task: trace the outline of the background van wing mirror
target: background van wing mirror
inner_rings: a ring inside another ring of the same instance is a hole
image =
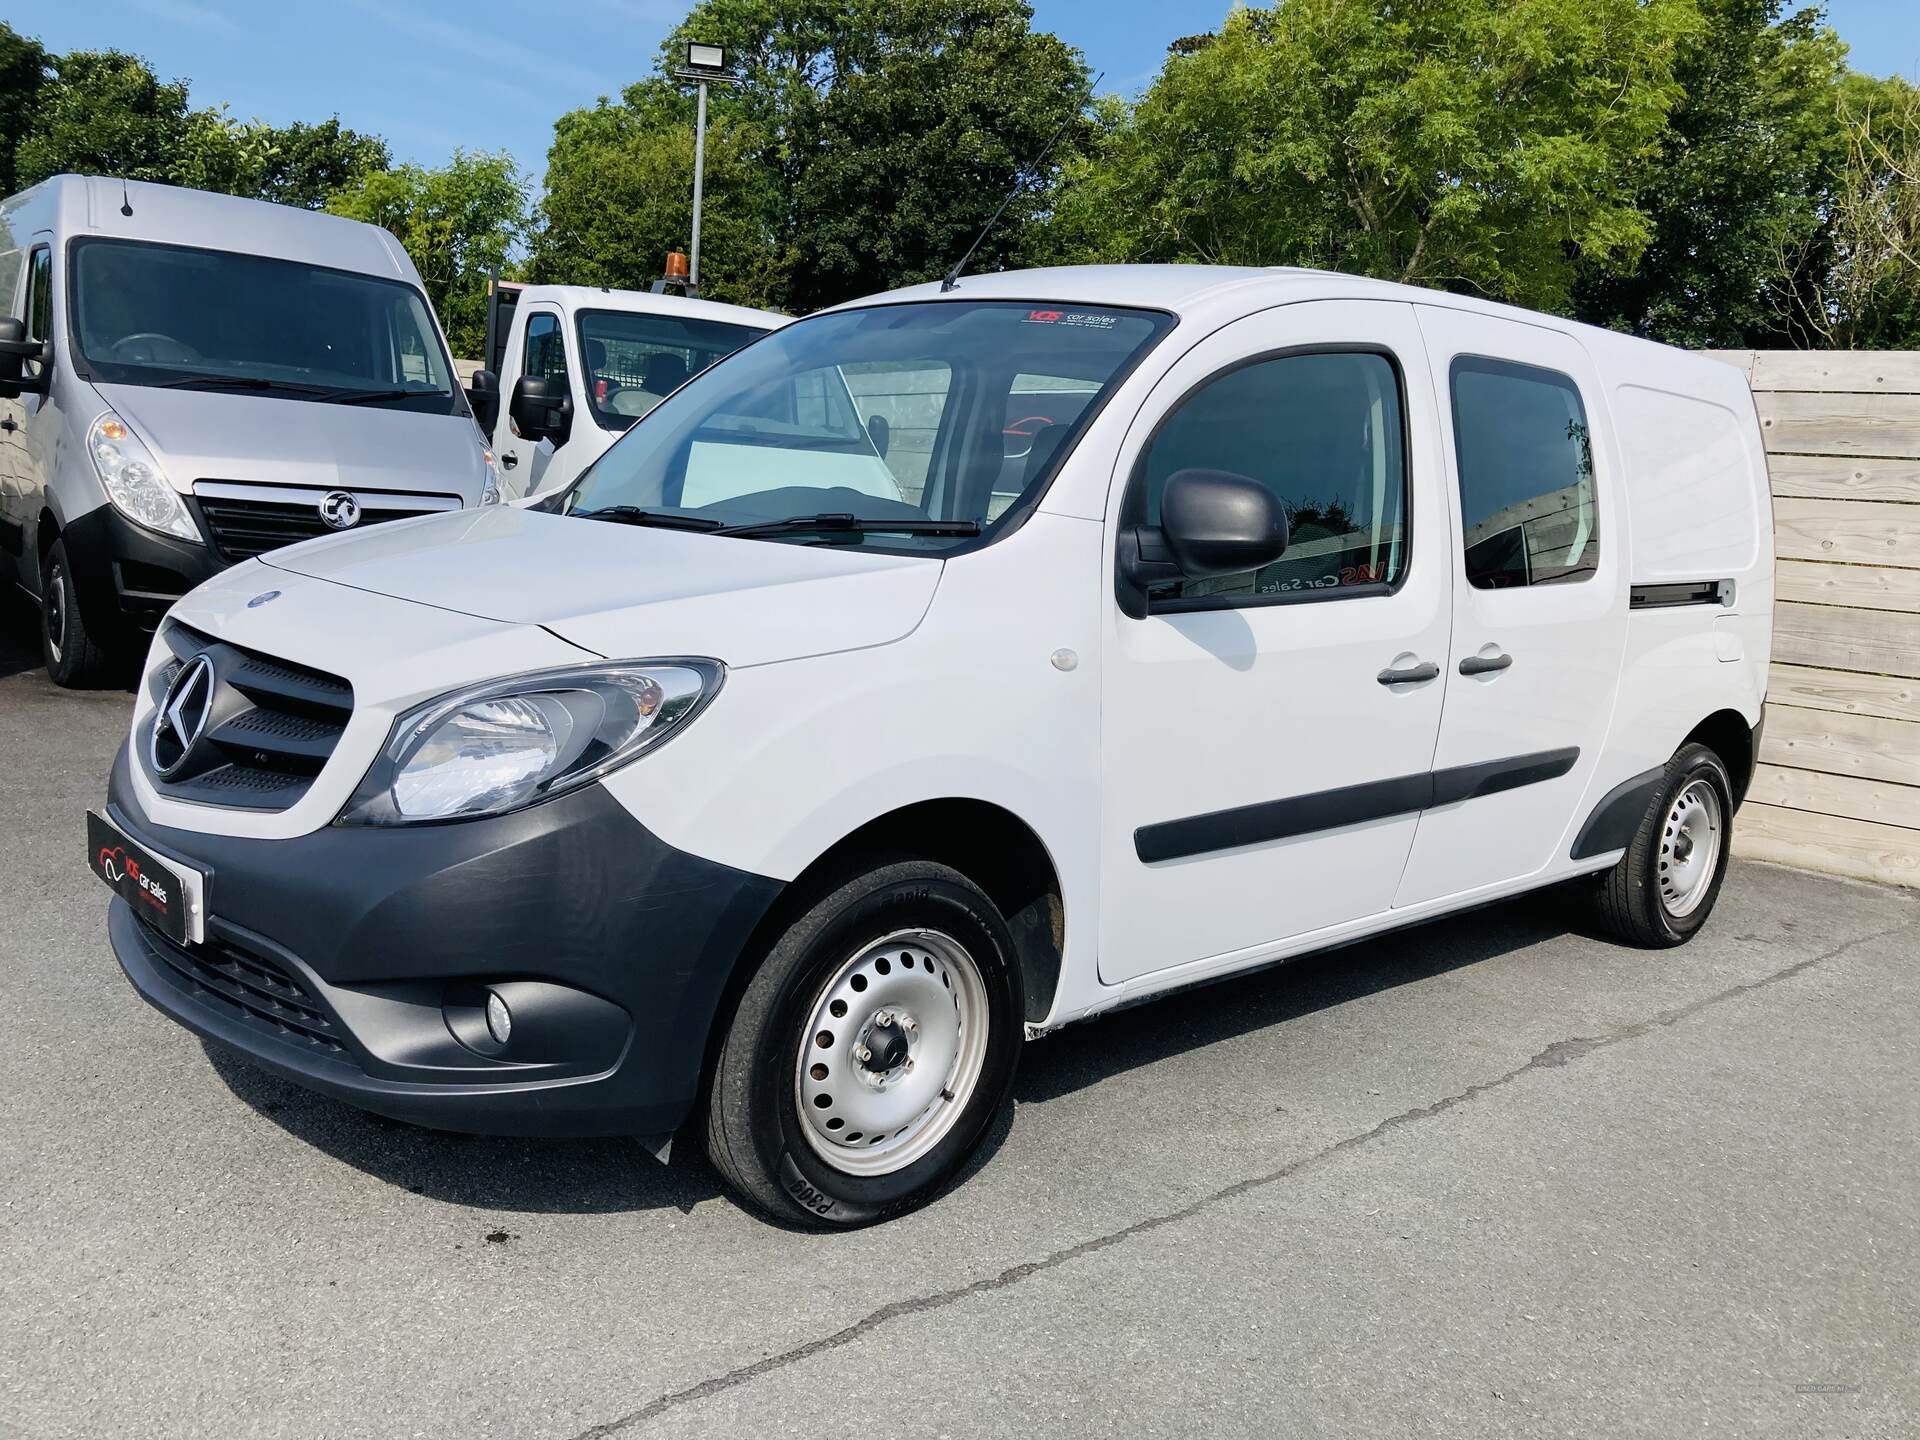
[[[490,439],[497,422],[500,405],[499,378],[492,370],[483,368],[476,371],[471,378],[466,392],[477,423]]]
[[[1169,477],[1161,498],[1161,523],[1158,527],[1136,526],[1122,535],[1118,558],[1118,599],[1124,614],[1137,619],[1147,615],[1147,586],[1182,579],[1198,579],[1257,570],[1280,559],[1288,546],[1289,528],[1285,507],[1269,489],[1249,477],[1219,470],[1185,469]]]
[[[516,382],[509,405],[509,414],[519,435],[528,440],[550,439],[557,445],[564,443],[570,430],[573,405],[563,382],[547,377],[523,376]]]
[[[46,394],[50,383],[49,351],[43,342],[26,338],[25,323],[16,317],[0,316],[0,398],[16,399],[24,393]],[[26,373],[25,364],[29,361],[38,362],[38,371],[32,374]]]

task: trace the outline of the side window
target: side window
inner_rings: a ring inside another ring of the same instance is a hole
[[[1477,588],[1494,589],[1583,580],[1595,572],[1599,553],[1599,529],[1587,416],[1575,382],[1561,372],[1479,357],[1459,357],[1450,368],[1467,578]]]
[[[1253,478],[1278,495],[1290,517],[1290,544],[1283,558],[1258,572],[1198,581],[1177,581],[1150,587],[1152,601],[1220,596],[1247,602],[1373,592],[1398,582],[1406,564],[1407,479],[1399,374],[1388,357],[1370,352],[1288,354],[1238,367],[1211,380],[1186,398],[1159,428],[1145,453],[1129,504],[1131,524],[1158,525],[1161,496],[1170,477],[1187,468],[1226,470]]]
[[[29,261],[27,308],[26,320],[28,337],[37,340],[51,339],[52,298],[51,293],[51,250],[43,246],[34,250]]]
[[[541,312],[529,316],[525,333],[522,374],[556,380],[564,387],[568,376],[562,333],[557,315]]]

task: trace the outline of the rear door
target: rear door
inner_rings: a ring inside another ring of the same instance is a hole
[[[1417,309],[1439,400],[1451,515],[1452,637],[1444,673],[1444,710],[1434,762],[1434,803],[1423,815],[1394,904],[1404,906],[1480,890],[1534,874],[1553,862],[1593,772],[1610,723],[1624,648],[1628,597],[1627,539],[1617,456],[1594,367],[1577,340],[1544,327],[1422,305]]]

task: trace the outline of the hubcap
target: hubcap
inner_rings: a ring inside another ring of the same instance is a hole
[[[57,660],[62,657],[65,629],[66,611],[64,595],[64,573],[62,567],[56,566],[49,573],[46,594],[43,600],[43,611],[47,641],[51,655]]]
[[[816,999],[796,1069],[795,1100],[809,1147],[838,1170],[863,1177],[889,1174],[912,1164],[938,1145],[961,1116],[984,1068],[988,1035],[986,987],[978,967],[962,944],[938,931],[908,930],[881,938],[849,958],[829,979]]]
[[[1707,780],[1696,780],[1683,789],[1670,808],[1663,825],[1659,862],[1659,886],[1663,907],[1672,918],[1685,918],[1705,900],[1719,863],[1723,825],[1721,804],[1717,790]]]

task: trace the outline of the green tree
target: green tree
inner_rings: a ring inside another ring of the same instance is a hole
[[[1674,78],[1675,53],[1700,25],[1693,0],[1421,0],[1283,0],[1270,8],[1235,9],[1216,36],[1187,42],[1128,116],[1108,114],[1104,136],[1086,161],[1070,166],[1059,204],[1058,252],[1079,258],[1316,265],[1484,294],[1557,311],[1569,304],[1577,264],[1630,265],[1650,240],[1650,226],[1636,203],[1637,169],[1654,157],[1680,90]]]
[[[77,51],[51,58],[35,43],[0,25],[0,113],[9,145],[0,145],[0,166],[11,170],[2,194],[60,173],[104,174],[176,184],[318,209],[333,192],[389,165],[386,142],[342,127],[337,116],[316,124],[298,122],[282,127],[232,118],[224,106],[190,112],[186,81],[161,82],[143,58],[117,51]]]
[[[486,272],[503,265],[525,231],[527,184],[508,155],[457,151],[448,165],[433,170],[410,164],[370,174],[328,199],[327,211],[384,227],[397,237],[413,261],[457,355],[478,355],[484,343]]]
[[[1820,232],[1827,198],[1844,163],[1844,130],[1836,121],[1836,93],[1845,68],[1845,48],[1816,8],[1782,16],[1783,0],[1699,0],[1705,26],[1683,42],[1675,75],[1684,91],[1656,156],[1643,168],[1635,199],[1653,229],[1651,243],[1629,274],[1591,267],[1581,277],[1576,312],[1581,318],[1680,345],[1735,347],[1780,343],[1787,302],[1778,261],[1783,248],[1800,252]]]
[[[1881,80],[1850,74],[1840,89],[1838,112],[1844,158],[1819,232],[1782,248],[1778,267],[1794,301],[1790,318],[1794,340],[1808,345],[1868,349],[1920,347],[1920,88],[1898,77]]]
[[[38,41],[19,35],[11,26],[0,21],[0,196],[10,195],[20,188],[16,181],[16,151],[31,117],[36,111],[41,91],[48,76],[49,56]]]
[[[702,286],[715,296],[804,310],[875,290],[937,277],[958,258],[1048,139],[1085,104],[1087,83],[1078,55],[1051,34],[1034,32],[1025,0],[704,0],[661,49],[661,71],[676,62],[687,37],[727,46],[745,83],[712,93],[703,229]],[[556,129],[532,270],[538,278],[651,277],[665,248],[685,245],[690,227],[692,99],[662,73],[629,87],[619,102],[565,116]],[[1027,181],[975,263],[988,269],[1022,253],[1046,207],[1051,175]]]
[[[59,173],[111,174],[128,178],[171,182],[174,178],[176,160],[188,130],[186,82],[161,82],[143,59],[118,50],[72,52],[52,58],[51,71],[31,107],[29,123],[16,151],[17,184],[22,188]]]

